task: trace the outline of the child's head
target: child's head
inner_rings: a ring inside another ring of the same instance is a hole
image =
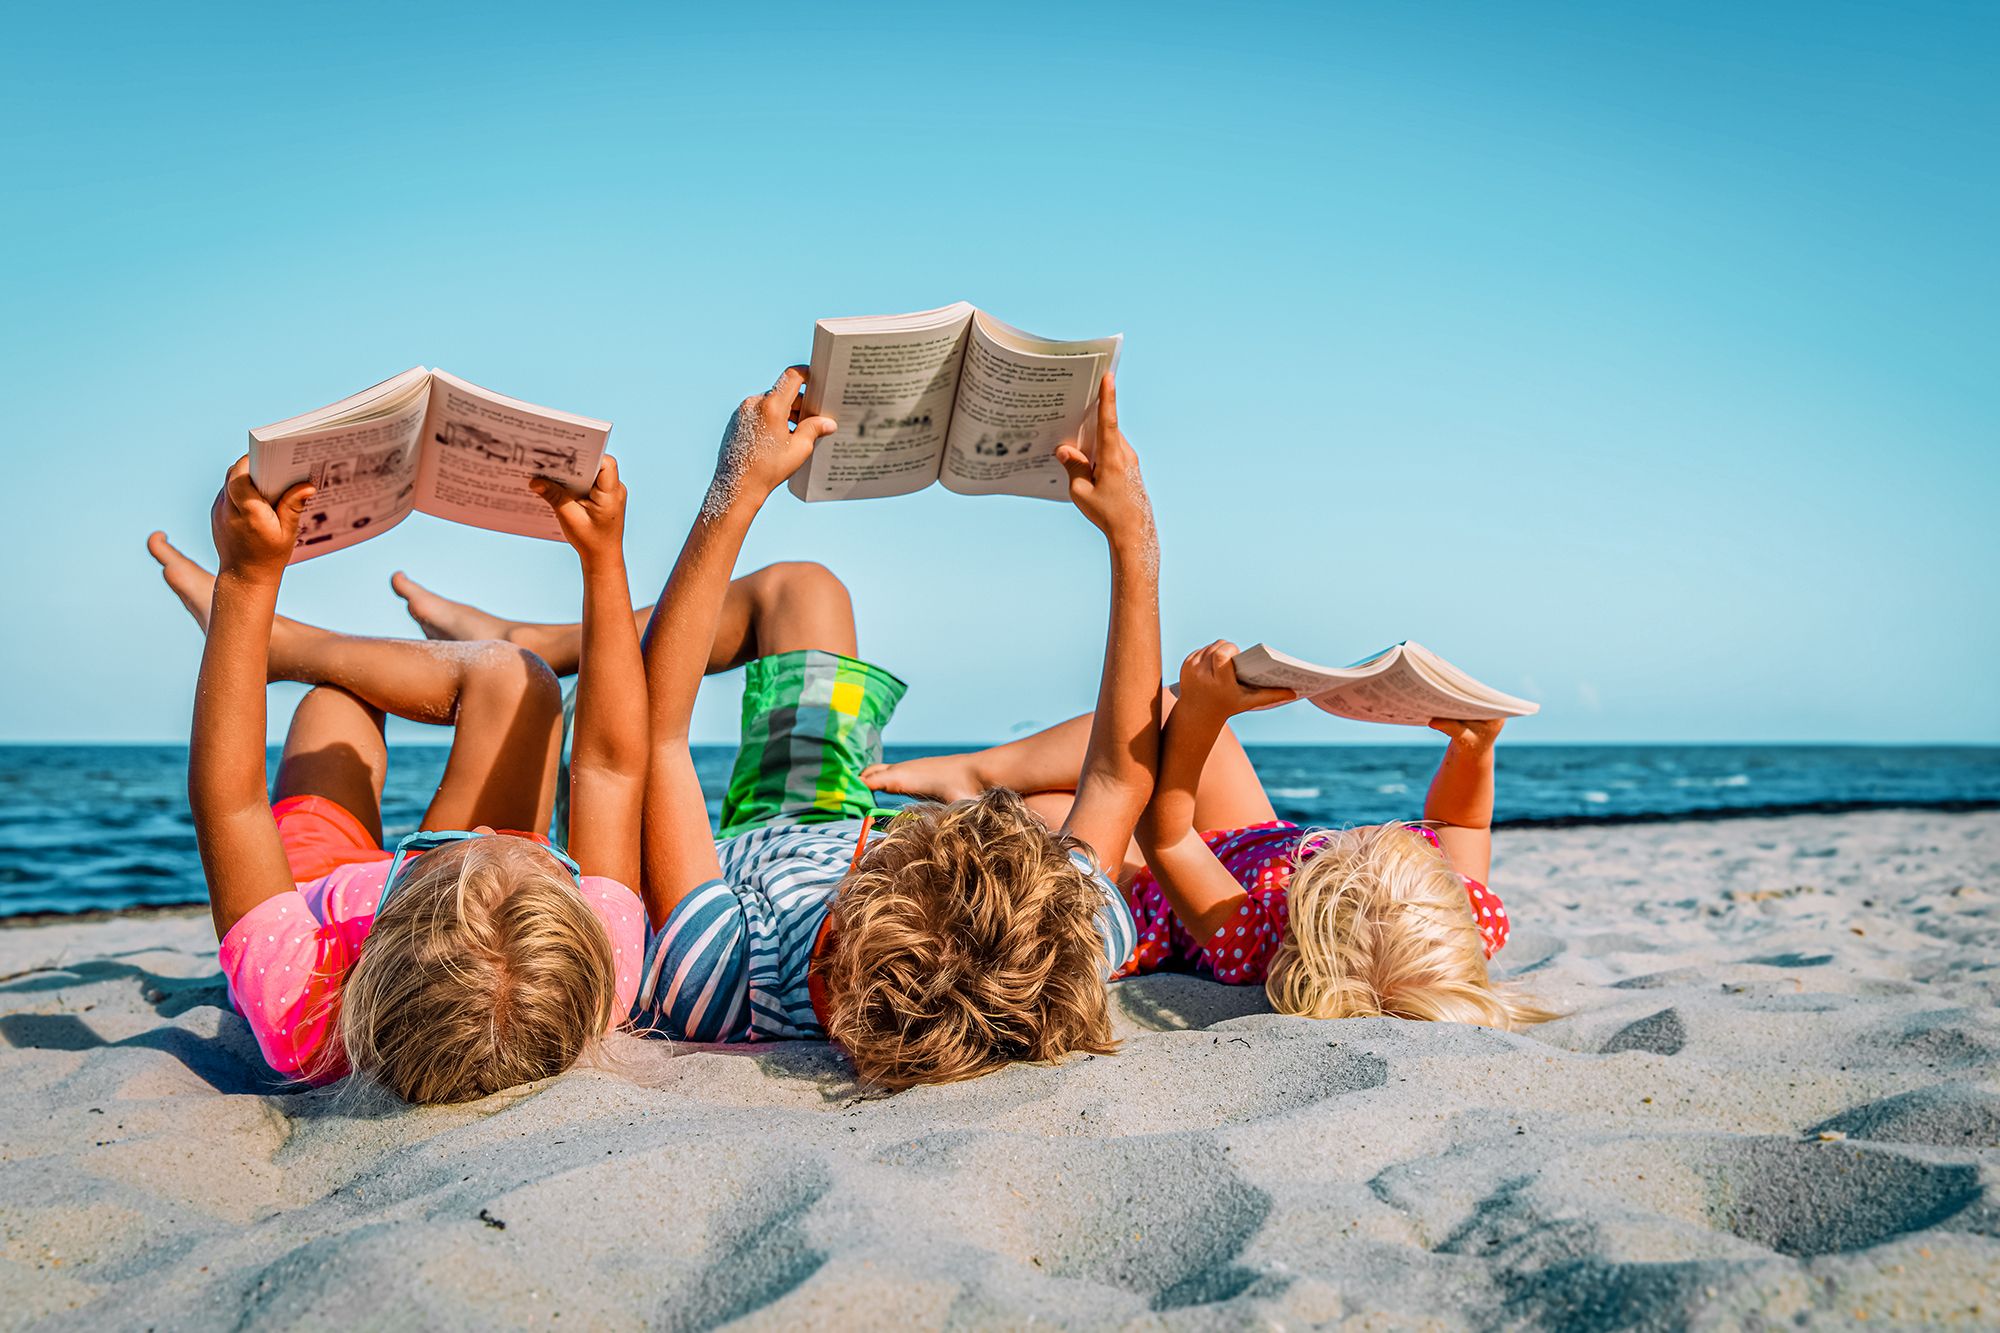
[[[1313,832],[1301,841],[1299,863],[1288,886],[1289,926],[1267,972],[1267,995],[1278,1012],[1320,1018],[1379,1016],[1471,1023],[1514,1031],[1556,1015],[1494,986],[1489,978],[1482,941],[1464,883],[1434,847],[1405,824],[1391,823],[1342,831]]]
[[[415,860],[378,916],[343,989],[339,1017],[340,1046],[355,1072],[367,1074],[409,1102],[424,1104],[467,1101],[568,1069],[609,1025],[615,994],[612,951],[607,933],[568,872],[547,851],[525,838],[501,835],[471,838],[432,850]]]
[[[841,886],[834,905],[834,940],[826,971],[830,1031],[864,1080],[890,1089],[971,1078],[1015,1061],[1053,1060],[1074,1051],[1113,1051],[1105,985],[1106,957],[1098,918],[1106,900],[1102,886],[1071,859],[1072,842],[1055,834],[1011,791],[990,791],[983,796],[946,805],[918,805],[901,812]]]

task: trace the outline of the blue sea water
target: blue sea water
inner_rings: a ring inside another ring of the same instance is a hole
[[[1699,818],[1888,807],[2000,808],[2000,747],[1704,746],[1577,746],[1521,744],[1501,747],[1496,818],[1509,825]],[[205,902],[185,793],[185,746],[0,746],[0,916]],[[1299,822],[1341,825],[1418,816],[1438,747],[1426,746],[1261,746],[1250,750],[1280,815]],[[444,746],[394,745],[383,811],[390,838],[415,827],[444,764]],[[697,747],[696,764],[715,814],[734,753],[730,746]],[[937,751],[890,746],[890,759]]]

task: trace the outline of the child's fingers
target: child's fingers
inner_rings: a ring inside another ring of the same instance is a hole
[[[316,493],[316,488],[308,481],[302,481],[289,488],[280,498],[277,508],[283,514],[294,517],[300,514]]]
[[[232,468],[225,483],[224,491],[232,508],[239,512],[246,512],[267,504],[249,476],[247,460],[238,466],[242,469]]]
[[[792,434],[796,442],[809,444],[837,429],[834,419],[824,416],[815,416],[800,420]]]
[[[806,382],[808,368],[803,365],[793,365],[787,367],[778,378],[766,399],[781,407],[785,416],[789,416],[799,397],[799,392]]]
[[[1057,447],[1055,457],[1069,475],[1072,482],[1088,482],[1093,480],[1095,468],[1091,460],[1080,447],[1073,443],[1065,443]]]
[[[575,498],[560,484],[551,479],[537,476],[529,478],[527,485],[533,491],[559,516],[564,506],[575,502]]]

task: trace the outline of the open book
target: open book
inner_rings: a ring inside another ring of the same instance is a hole
[[[414,510],[496,531],[561,540],[560,528],[546,502],[525,484],[533,476],[552,478],[579,495],[593,483],[611,427],[610,423],[542,407],[491,392],[439,370],[417,367],[327,407],[250,431],[251,478],[263,495],[274,501],[297,482],[310,480],[317,489],[301,525],[293,562],[347,547],[391,528]]]
[[[1061,442],[1078,439],[1094,411],[1101,376],[1115,367],[1123,335],[1070,343],[1036,338],[960,302],[940,309],[901,315],[823,319],[815,327],[805,411],[832,416],[838,429],[816,441],[812,458],[790,481],[794,494],[810,501],[877,498],[912,493],[936,482],[962,494],[1005,494],[1067,500],[1067,478],[1053,451]]]
[[[1245,684],[1293,689],[1329,714],[1360,721],[1422,726],[1434,719],[1481,720],[1531,715],[1539,711],[1539,704],[1499,692],[1475,680],[1415,641],[1405,641],[1348,668],[1332,668],[1309,663],[1260,644],[1240,652],[1233,661],[1238,679]]]

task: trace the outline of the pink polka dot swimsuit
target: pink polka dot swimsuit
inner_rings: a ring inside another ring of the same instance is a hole
[[[1196,941],[1179,920],[1151,872],[1143,869],[1124,890],[1138,927],[1139,939],[1129,971],[1188,970],[1227,984],[1261,984],[1289,925],[1288,888],[1302,827],[1278,819],[1244,828],[1206,832],[1202,839],[1249,897],[1236,916],[1206,941]],[[1488,959],[1505,944],[1509,930],[1506,911],[1498,896],[1478,882],[1462,876]],[[1436,846],[1437,838],[1431,830],[1419,827],[1414,830]]]

